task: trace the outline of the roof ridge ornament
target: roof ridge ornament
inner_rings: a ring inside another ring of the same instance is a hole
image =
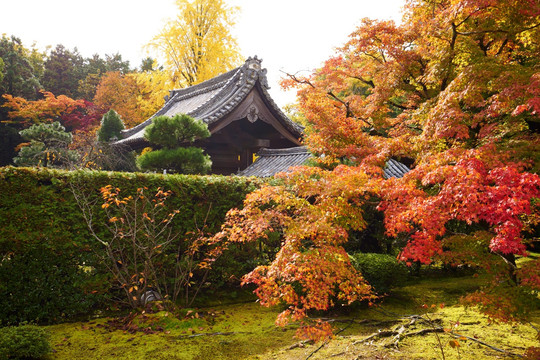
[[[257,71],[261,70],[261,65],[262,59],[258,59],[257,55],[256,55],[252,58],[253,57],[248,57],[248,59],[246,61],[246,65],[249,69]]]
[[[245,63],[242,67],[241,73],[236,85],[238,86],[242,86],[246,84],[254,85],[257,80],[258,80],[264,88],[269,89],[268,81],[266,76],[267,72],[267,69],[261,67],[262,59],[259,59],[256,54],[254,57],[248,57]]]

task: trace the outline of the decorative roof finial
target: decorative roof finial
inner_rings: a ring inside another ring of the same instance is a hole
[[[255,55],[252,59],[252,57],[250,57],[246,60],[246,64],[248,69],[257,71],[261,70],[261,63],[262,59],[257,59],[259,58]]]

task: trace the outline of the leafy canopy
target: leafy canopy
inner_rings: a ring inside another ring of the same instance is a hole
[[[1,95],[6,102],[1,106],[9,110],[8,113],[9,122],[21,126],[26,127],[32,124],[57,121],[61,122],[63,126],[73,129],[86,130],[96,125],[103,112],[91,103],[85,100],[76,100],[64,95],[55,96],[52,92],[41,90],[42,97],[44,98],[32,101],[21,97],[15,97],[9,94]]]
[[[159,59],[164,59],[164,67],[170,74],[172,82],[179,87],[191,86],[219,75],[231,69],[240,64],[241,58],[236,41],[231,34],[231,29],[234,24],[233,18],[237,12],[237,8],[227,6],[224,0],[177,0],[178,14],[176,18],[168,23],[163,29],[148,45],[149,49],[153,50]]]
[[[137,105],[137,97],[139,92],[136,81],[131,76],[122,74],[119,72],[107,72],[102,77],[96,89],[94,99],[94,103],[107,111],[113,109],[121,116],[128,128],[135,126],[145,120],[145,114],[141,113]]]
[[[307,76],[290,75],[282,85],[298,89],[298,108],[305,117],[306,129],[305,143],[314,154],[319,154],[318,163],[324,170],[299,169],[293,174],[281,176],[285,185],[263,187],[246,199],[244,210],[231,211],[222,235],[224,239],[254,239],[265,236],[265,231],[277,231],[284,242],[279,254],[268,267],[257,269],[244,279],[257,285],[256,292],[263,304],[286,303],[289,311],[277,320],[283,324],[283,316],[297,319],[307,314],[304,310],[327,308],[342,279],[336,276],[333,289],[321,278],[312,278],[317,285],[305,286],[299,278],[308,267],[313,274],[333,273],[338,265],[316,248],[335,246],[335,233],[318,231],[322,227],[330,229],[360,229],[361,211],[350,211],[351,206],[368,198],[380,199],[378,209],[385,214],[386,235],[405,237],[409,241],[398,258],[408,262],[442,262],[450,265],[469,264],[491,275],[485,287],[468,298],[492,317],[504,320],[525,320],[528,310],[538,305],[537,295],[540,290],[540,260],[532,259],[522,268],[516,264],[516,256],[527,256],[527,247],[540,223],[539,133],[540,109],[540,43],[540,2],[515,0],[449,1],[410,0],[406,5],[402,24],[365,19],[322,68]],[[383,179],[383,168],[390,157],[412,164],[413,169],[401,179]],[[315,337],[324,333],[324,327],[320,324],[306,336]],[[291,199],[304,202],[302,206],[292,205]],[[347,235],[341,235],[340,244],[347,240]]]

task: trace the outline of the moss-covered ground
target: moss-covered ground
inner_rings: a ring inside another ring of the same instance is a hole
[[[51,341],[55,351],[52,359],[225,359],[241,359],[273,349],[279,349],[281,346],[294,343],[294,328],[280,329],[273,324],[278,311],[264,308],[254,302],[240,304],[217,306],[210,308],[188,310],[183,317],[164,311],[147,315],[144,321],[140,316],[133,321],[143,330],[148,327],[158,331],[132,331],[112,328],[108,325],[109,317],[92,321],[50,326]]]
[[[445,359],[510,359],[515,357],[494,350],[473,340],[453,337],[447,332],[431,333],[402,338],[396,347],[391,345],[393,337],[376,338],[366,341],[362,340],[379,331],[391,330],[410,323],[409,315],[421,315],[432,320],[432,325],[419,320],[408,327],[408,332],[437,327],[442,327],[514,354],[523,354],[529,346],[539,346],[534,327],[539,328],[540,312],[536,312],[532,324],[518,325],[490,323],[473,308],[466,308],[459,304],[459,298],[478,287],[480,279],[470,276],[431,276],[405,285],[396,289],[379,305],[372,307],[362,305],[321,315],[334,320],[336,336],[328,342],[315,344],[303,343],[294,338],[295,326],[280,328],[274,327],[274,320],[280,309],[265,309],[254,301],[221,306],[217,300],[212,307],[186,310],[179,314],[173,314],[165,311],[140,315],[130,320],[140,331],[131,331],[128,325],[119,330],[109,325],[119,322],[113,318],[102,318],[89,321],[48,326],[54,351],[50,359],[261,359],[443,359],[443,352]],[[430,309],[427,315],[423,304],[438,304],[445,303],[443,308]]]

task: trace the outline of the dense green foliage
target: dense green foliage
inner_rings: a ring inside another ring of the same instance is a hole
[[[31,99],[35,99],[41,86],[36,72],[39,72],[32,62],[33,57],[28,50],[24,48],[20,39],[14,36],[8,37],[3,34],[0,40],[0,57],[3,61],[3,79],[0,83],[0,94],[6,93]]]
[[[22,321],[36,321],[42,323],[52,323],[88,313],[97,302],[99,297],[93,294],[83,292],[98,276],[93,272],[86,271],[80,265],[82,258],[75,247],[71,248],[67,247],[54,249],[54,244],[49,244],[45,238],[33,244],[24,244],[16,251],[4,258],[0,265],[0,307],[3,311],[0,321],[5,324],[16,324]]]
[[[351,256],[352,263],[355,268],[360,271],[366,280],[374,289],[379,294],[383,294],[388,292],[393,287],[401,284],[406,279],[408,272],[407,268],[403,263],[399,263],[395,256],[385,254],[369,253],[356,253]]]
[[[84,58],[78,53],[77,49],[71,51],[62,45],[58,44],[50,53],[47,59],[44,63],[44,72],[42,80],[43,86],[54,94],[63,94],[70,97],[76,97],[79,95],[77,90],[79,83],[84,77],[83,68]]]
[[[141,154],[137,160],[137,164],[140,169],[148,171],[160,171],[164,169],[183,174],[205,174],[209,172],[211,168],[211,161],[209,156],[204,154],[202,149],[194,147],[181,147],[192,143],[197,139],[207,138],[211,135],[206,124],[187,115],[183,114],[172,117],[164,116],[159,116],[153,119],[152,124],[146,127],[144,136],[151,143],[163,148]]]
[[[4,62],[1,57],[0,60],[0,83],[1,83],[4,77]]]
[[[101,122],[101,126],[98,131],[97,134],[98,141],[105,142],[109,141],[113,138],[120,138],[120,132],[124,129],[124,125],[122,120],[119,114],[115,111],[111,109],[103,116]]]
[[[149,142],[169,149],[173,149],[186,143],[192,143],[199,138],[206,138],[210,136],[210,133],[205,123],[187,115],[184,114],[171,117],[165,116],[157,116],[152,120],[152,124],[146,127],[144,136]]]
[[[52,351],[49,341],[49,335],[44,329],[34,325],[22,325],[24,326],[12,327],[8,327],[0,328],[0,360],[9,359],[39,359],[43,358]]]
[[[27,129],[21,131],[20,135],[29,142],[28,146],[22,147],[18,154],[14,159],[14,163],[19,166],[38,166],[53,167],[66,166],[77,159],[77,152],[68,149],[68,145],[72,142],[72,137],[71,133],[65,131],[65,128],[58,122],[54,122],[50,124],[46,123],[33,125]]]
[[[178,239],[184,241],[190,232],[202,230],[206,233],[216,232],[220,227],[226,212],[231,208],[240,206],[246,194],[258,185],[253,180],[239,177],[209,176],[167,175],[89,171],[68,172],[59,170],[18,168],[7,167],[0,170],[0,256],[3,260],[0,272],[21,269],[24,259],[32,258],[33,265],[28,267],[28,274],[3,277],[0,297],[6,297],[13,302],[9,306],[13,311],[9,314],[2,313],[0,321],[14,323],[25,320],[41,320],[54,321],[61,313],[70,316],[87,308],[92,301],[87,294],[116,294],[105,274],[99,252],[100,246],[91,236],[73,196],[72,190],[89,194],[96,215],[94,220],[98,234],[106,234],[105,221],[99,189],[107,184],[118,187],[127,194],[134,194],[139,187],[148,187],[150,193],[160,188],[173,191],[167,202],[168,208],[180,210],[174,220],[174,230],[182,235]],[[25,285],[18,283],[32,276],[42,280],[45,273],[53,279]],[[22,313],[20,318],[13,318],[15,313],[24,306],[33,307],[40,305],[41,309],[34,308]],[[63,295],[49,305],[47,297],[57,296],[61,291]],[[80,273],[77,268],[83,265],[89,273]],[[10,289],[17,290],[17,296],[9,296]],[[32,293],[22,296],[33,284]],[[52,285],[56,286],[56,290],[44,289]],[[77,292],[86,295],[83,302]]]
[[[208,155],[204,154],[202,149],[193,147],[189,147],[187,148],[163,149],[146,152],[137,158],[137,165],[140,169],[150,171],[161,171],[162,169],[171,170],[178,173],[185,174],[207,174],[211,168],[211,161]]]

